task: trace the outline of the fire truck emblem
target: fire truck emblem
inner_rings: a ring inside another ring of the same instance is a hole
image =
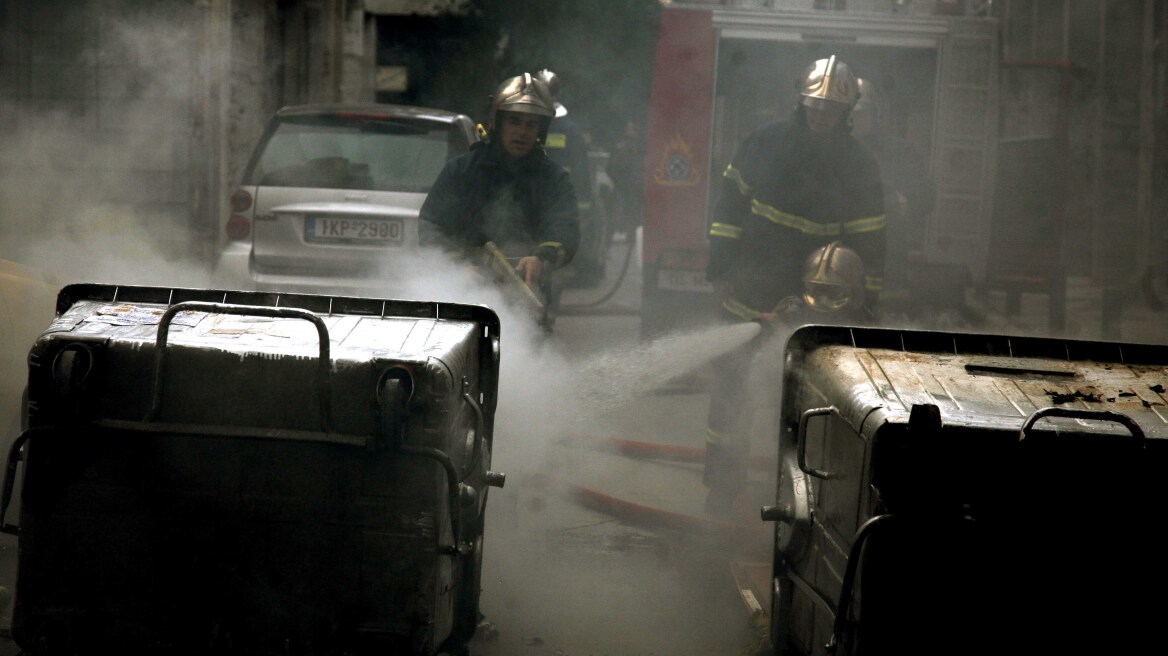
[[[692,164],[692,151],[681,135],[677,134],[667,144],[662,155],[660,163],[654,172],[654,178],[657,183],[663,185],[679,185],[688,186],[697,184],[699,180],[699,174]]]

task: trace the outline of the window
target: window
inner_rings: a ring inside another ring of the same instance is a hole
[[[449,157],[465,150],[465,143],[458,149],[458,140],[451,137],[453,126],[435,121],[351,118],[331,115],[286,117],[261,145],[262,151],[246,178],[248,184],[272,186],[353,189],[423,193],[427,191]]]

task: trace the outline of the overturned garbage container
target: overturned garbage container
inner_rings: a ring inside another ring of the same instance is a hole
[[[776,505],[763,508],[762,518],[775,523],[770,603],[770,638],[776,652],[823,655],[1155,653],[1163,641],[1155,627],[1168,610],[1168,561],[1163,556],[1161,519],[1168,494],[1168,346],[1024,336],[805,325],[793,333],[785,347]]]
[[[18,535],[19,557],[12,632],[17,645],[33,655],[131,650],[136,653],[432,653],[464,651],[477,625],[487,488],[502,485],[503,474],[490,471],[501,327],[492,309],[470,305],[341,297],[82,284],[65,287],[58,296],[57,317],[32,347],[29,357],[28,426],[9,451],[3,494],[3,531]]]

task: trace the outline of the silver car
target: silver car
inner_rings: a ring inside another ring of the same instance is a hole
[[[381,104],[332,104],[285,107],[272,117],[245,170],[240,187],[231,195],[231,214],[224,227],[228,239],[212,274],[217,285],[241,289],[321,291],[361,287],[375,280],[389,257],[416,251],[419,244],[418,214],[429,188],[448,159],[465,152],[479,138],[474,121],[464,115],[436,109]]]

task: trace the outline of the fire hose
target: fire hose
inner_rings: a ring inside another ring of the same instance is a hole
[[[523,480],[525,485],[556,493],[583,507],[603,513],[631,523],[657,528],[700,533],[717,533],[741,536],[758,534],[760,526],[677,512],[620,498],[592,487],[565,482],[549,474],[529,474]]]
[[[546,307],[544,302],[518,273],[514,267],[497,245],[488,241],[483,246],[486,260],[485,264],[488,269],[500,277],[522,295],[527,302],[539,311],[543,311]]]
[[[585,302],[561,305],[560,313],[573,314],[578,313],[583,314],[585,309],[597,308],[612,298],[622,285],[631,263],[637,241],[631,231],[627,238],[627,248],[621,269],[609,290],[598,299]]]
[[[550,276],[545,274],[540,277],[540,289],[542,296],[535,291],[518,272],[513,264],[495,243],[489,241],[482,245],[483,260],[480,264],[493,275],[509,289],[516,293],[534,314],[539,326],[549,328],[549,311],[548,302],[544,299],[550,299]]]
[[[631,501],[588,486],[566,482],[547,474],[531,474],[524,479],[526,485],[554,492],[583,507],[610,515],[624,521],[655,528],[693,532],[712,532],[742,537],[759,533],[759,526],[677,512]],[[635,458],[697,463],[705,462],[705,448],[615,438],[604,438],[581,435],[570,435],[564,443],[604,450]],[[754,468],[774,469],[775,463],[771,459],[757,458],[749,463]]]
[[[564,439],[563,444],[581,445],[639,459],[653,459],[677,462],[704,463],[706,455],[706,448],[612,437],[602,437],[579,434],[573,434]],[[773,471],[777,465],[773,458],[758,456],[751,459],[748,464],[751,469]]]

